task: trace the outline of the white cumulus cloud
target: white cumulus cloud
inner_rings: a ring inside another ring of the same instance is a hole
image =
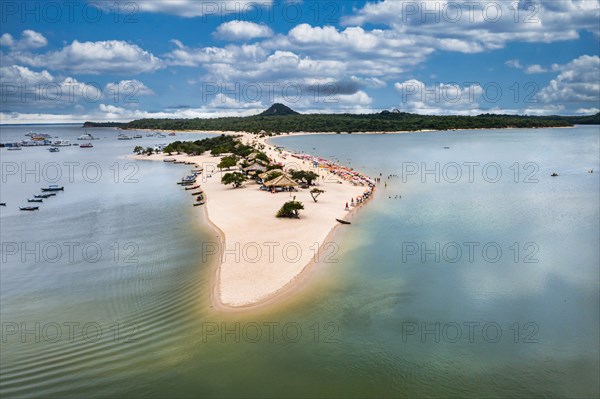
[[[219,25],[214,34],[217,38],[228,40],[249,40],[257,38],[265,38],[273,36],[273,31],[268,26],[251,22],[234,20]]]
[[[24,30],[21,34],[20,39],[15,39],[12,35],[8,33],[4,33],[0,38],[0,45],[13,48],[17,50],[38,49],[46,46],[48,43],[47,39],[41,34],[32,30]]]
[[[136,74],[155,71],[163,67],[163,61],[149,52],[144,50],[138,46],[124,41],[114,40],[91,42],[81,42],[76,40],[57,51],[53,51],[41,54],[26,52],[11,52],[6,56],[9,60],[34,67],[41,67],[53,70],[69,71],[85,74],[123,73],[130,74]]]

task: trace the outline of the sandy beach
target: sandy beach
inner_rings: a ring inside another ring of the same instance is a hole
[[[335,219],[347,219],[356,207],[344,208],[349,199],[362,195],[368,187],[356,186],[341,178],[322,169],[315,169],[310,162],[297,159],[285,150],[277,150],[264,139],[248,133],[220,132],[226,134],[242,135],[241,140],[245,145],[255,141],[274,162],[281,162],[288,169],[317,171],[320,175],[317,187],[325,191],[315,204],[308,189],[299,189],[295,192],[283,192],[274,194],[260,190],[260,185],[249,179],[241,189],[221,184],[221,176],[229,171],[220,171],[216,166],[221,159],[206,153],[201,156],[176,155],[170,156],[163,154],[133,156],[134,159],[163,161],[167,157],[198,164],[205,170],[197,181],[207,198],[207,204],[200,208],[206,212],[208,220],[219,233],[214,242],[203,243],[205,253],[222,257],[215,276],[213,301],[215,306],[224,309],[242,309],[261,305],[290,290],[299,277],[313,265],[335,259],[338,244],[326,242],[333,229],[340,224]],[[282,205],[294,198],[305,206],[299,219],[279,219],[274,216]],[[173,189],[182,189],[174,185]]]

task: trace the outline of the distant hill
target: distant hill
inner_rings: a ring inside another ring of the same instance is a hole
[[[271,107],[259,114],[259,116],[274,116],[295,115],[299,115],[299,113],[286,106],[280,103],[276,103],[271,106]]]

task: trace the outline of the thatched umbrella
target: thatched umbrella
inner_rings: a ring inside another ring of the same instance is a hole
[[[298,183],[297,183],[287,175],[283,174],[283,175],[279,176],[276,178],[265,183],[263,184],[267,187],[294,187],[298,186]]]
[[[254,152],[252,153],[245,158],[247,161],[251,161],[255,160],[255,158],[259,155],[258,152]]]
[[[243,169],[244,172],[255,172],[253,173],[260,172],[266,172],[267,168],[265,166],[255,163]]]
[[[267,171],[259,175],[259,179],[260,178],[263,180],[268,179],[270,175],[275,173],[279,173],[283,174],[283,170],[281,169],[272,169],[274,170]]]

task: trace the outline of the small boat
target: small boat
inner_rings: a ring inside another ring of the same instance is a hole
[[[335,220],[342,224],[349,225],[351,224],[351,222],[340,219],[335,218],[337,219]]]
[[[445,147],[443,148],[445,149],[449,149],[451,148],[447,146]]]
[[[20,207],[19,209],[22,211],[34,211],[39,210],[39,207],[37,206],[28,206],[24,207]]]
[[[205,192],[201,191],[196,192],[191,194],[193,196],[201,195]]]
[[[189,187],[185,187],[186,192],[188,190],[194,190],[200,188],[200,185],[194,185],[196,186]]]
[[[132,137],[135,139],[139,139],[143,138],[143,136],[139,134],[137,134]]]
[[[0,206],[6,206],[6,203],[0,203]]]
[[[36,198],[41,199],[46,199],[52,196],[54,196],[57,194],[38,194],[33,196]]]
[[[58,152],[61,150],[57,147],[52,147],[48,149],[50,153],[51,152]]]
[[[130,136],[128,136],[124,134],[119,134],[118,136],[118,140],[131,140],[134,139]]]
[[[7,147],[7,150],[10,151],[16,151],[21,150],[23,149],[19,146],[14,146],[10,147]]]
[[[91,134],[87,133],[84,134],[78,137],[78,140],[97,140],[97,138],[93,137]]]
[[[185,164],[185,161],[175,161],[172,163],[177,164]]]
[[[200,202],[204,200],[204,198],[205,200],[204,195],[200,195],[195,199]]]
[[[148,133],[147,132],[146,137],[153,137],[156,135],[153,133]]]
[[[560,176],[555,172],[554,171],[551,175],[551,177],[555,177]]]
[[[176,133],[174,132],[172,132],[167,135],[169,136],[176,136]]]
[[[190,172],[194,173],[201,174],[203,171],[202,167],[201,169],[194,169]]]
[[[52,185],[51,185],[46,188],[44,188],[40,189],[44,192],[49,192],[64,191],[64,186]]]
[[[78,147],[82,148],[93,148],[93,145],[90,143],[85,143],[87,144],[83,144]]]
[[[43,199],[39,198],[34,198],[26,200],[30,203],[43,203]]]
[[[167,158],[163,159],[163,162],[171,163],[175,163],[176,161],[176,159],[172,158]]]
[[[51,144],[55,147],[70,146],[72,146],[71,145],[70,141],[66,140],[58,140],[56,141],[55,141]]]
[[[205,204],[205,201],[201,201],[203,202],[198,202],[193,204],[194,207],[199,206],[201,206]]]

